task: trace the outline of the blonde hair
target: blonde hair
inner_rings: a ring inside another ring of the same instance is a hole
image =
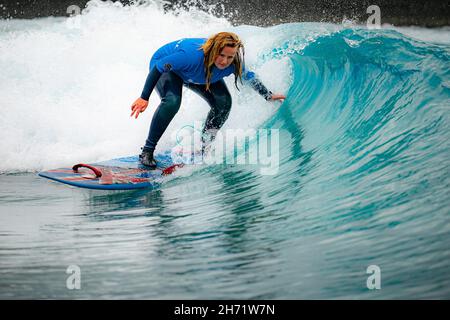
[[[212,78],[212,68],[216,59],[220,54],[225,47],[239,48],[238,49],[234,59],[232,63],[235,68],[234,72],[235,78],[235,85],[238,90],[237,81],[239,79],[242,85],[242,75],[244,60],[244,48],[243,44],[237,35],[231,32],[221,32],[212,36],[202,45],[200,49],[204,50],[204,62],[206,78],[206,90],[209,91],[211,76]]]

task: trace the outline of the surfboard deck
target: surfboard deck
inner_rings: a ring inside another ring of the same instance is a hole
[[[148,188],[157,186],[165,175],[171,174],[176,168],[184,165],[184,163],[174,163],[169,152],[164,154],[156,154],[155,159],[157,162],[157,168],[152,170],[140,163],[138,155],[119,158],[101,162],[89,164],[78,164],[72,167],[55,169],[39,172],[38,175],[58,182],[82,188],[109,190],[120,190]]]

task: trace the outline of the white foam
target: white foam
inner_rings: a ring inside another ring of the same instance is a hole
[[[450,27],[446,26],[447,27],[433,28],[434,29],[419,27],[412,26],[404,27],[395,27],[387,25],[383,25],[383,28],[388,28],[393,29],[405,35],[418,40],[423,41],[430,43],[441,44],[450,44]]]
[[[164,13],[160,2],[149,2],[144,6],[125,6],[115,3],[96,0],[90,2],[82,14],[73,18],[45,18],[29,20],[0,20],[0,105],[1,109],[0,128],[2,135],[0,142],[0,172],[32,171],[61,166],[71,165],[77,162],[94,162],[138,153],[146,138],[152,115],[159,102],[157,94],[153,93],[147,111],[136,120],[130,117],[130,105],[140,94],[148,72],[148,63],[154,51],[166,42],[185,37],[205,37],[223,30],[240,31],[225,20],[191,8],[190,12]],[[226,128],[256,127],[274,112],[271,106],[250,89],[242,89],[240,94],[235,90],[233,76],[226,79],[233,96],[234,104]],[[208,111],[206,103],[192,92],[185,92],[181,109],[169,127],[168,132],[205,118]],[[246,48],[249,66],[254,64],[261,46],[270,47],[270,36],[262,37],[267,32],[260,28],[243,28],[241,37],[249,44]],[[254,71],[261,69],[261,79],[277,90],[285,90],[287,81],[273,77],[273,71],[280,75],[280,65],[264,65]],[[171,135],[165,134],[158,145],[161,150],[172,146]],[[290,74],[285,62],[281,67],[286,69],[281,74]]]

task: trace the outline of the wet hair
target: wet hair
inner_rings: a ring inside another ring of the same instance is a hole
[[[210,82],[212,75],[212,68],[216,59],[220,54],[225,47],[239,48],[238,49],[234,59],[232,63],[234,65],[235,85],[238,90],[237,82],[239,78],[242,85],[242,75],[244,60],[244,48],[243,44],[237,35],[231,32],[221,32],[212,36],[202,45],[200,49],[204,50],[204,62],[206,78],[206,90],[210,91],[209,90]]]

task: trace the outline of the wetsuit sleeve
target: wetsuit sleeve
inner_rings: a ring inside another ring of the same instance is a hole
[[[265,100],[270,100],[272,97],[272,92],[267,89],[264,85],[258,78],[254,72],[245,69],[245,67],[244,66],[243,74],[243,78],[246,82],[250,84],[250,86],[262,96],[263,96]]]
[[[157,67],[153,67],[147,77],[143,90],[141,94],[141,98],[147,101],[149,100],[149,98],[161,75],[161,71],[160,73]]]
[[[269,100],[273,97],[272,96],[273,93],[267,89],[261,81],[256,77],[248,81],[250,85],[250,86],[262,96],[263,96],[265,100]]]

